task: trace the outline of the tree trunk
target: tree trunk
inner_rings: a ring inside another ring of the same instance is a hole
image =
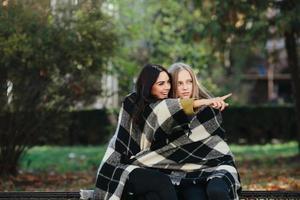
[[[5,68],[2,66],[0,66],[0,106],[1,104],[0,109],[0,115],[2,110],[3,111],[6,106],[7,102],[7,74]]]
[[[291,28],[290,30],[285,32],[285,41],[288,58],[288,63],[291,73],[293,91],[294,95],[295,105],[297,129],[297,137],[299,150],[298,153],[300,153],[300,72],[298,60],[296,38],[297,40],[296,32]]]

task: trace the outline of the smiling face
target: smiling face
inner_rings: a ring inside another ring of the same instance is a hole
[[[177,90],[176,92],[178,97],[183,99],[190,98],[192,97],[193,89],[193,80],[190,74],[187,70],[180,70],[178,74],[177,86]]]
[[[169,92],[171,88],[170,78],[169,77],[167,73],[163,71],[162,73],[161,71],[156,81],[153,85],[151,89],[151,94],[158,99],[164,99],[168,97]]]

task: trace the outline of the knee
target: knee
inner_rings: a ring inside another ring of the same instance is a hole
[[[201,185],[192,185],[185,187],[181,189],[182,195],[185,197],[182,199],[193,200],[197,200],[202,199],[206,200],[207,198],[206,196],[204,187]]]
[[[207,197],[208,195],[209,199],[216,200],[226,199],[226,196],[228,196],[228,192],[222,189],[223,188],[209,187],[211,188],[207,188]]]
[[[229,193],[228,188],[226,184],[222,179],[218,178],[215,178],[209,181],[206,190],[208,191],[206,191],[209,198],[209,199],[216,200],[221,200],[228,199],[229,195]]]

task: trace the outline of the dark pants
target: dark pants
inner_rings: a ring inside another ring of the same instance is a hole
[[[178,192],[179,192],[180,199],[185,200],[230,200],[229,194],[229,190],[228,186],[224,180],[220,178],[213,178],[206,184],[199,185],[199,184],[185,186],[181,187],[179,186]]]
[[[129,200],[129,199],[140,200],[177,200],[175,188],[172,184],[168,176],[160,172],[154,170],[137,168],[132,171],[129,175],[129,178],[126,183],[124,191],[124,199]]]

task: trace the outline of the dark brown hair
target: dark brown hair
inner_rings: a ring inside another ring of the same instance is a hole
[[[142,114],[144,110],[147,105],[156,101],[157,101],[157,98],[152,95],[151,92],[152,87],[158,78],[160,73],[165,71],[168,75],[171,82],[171,77],[167,70],[162,66],[161,65],[153,64],[146,64],[141,71],[138,77],[136,84],[136,92],[137,96],[136,101],[136,109],[135,109],[133,118],[136,123],[141,127],[143,127],[145,118],[142,115]]]

